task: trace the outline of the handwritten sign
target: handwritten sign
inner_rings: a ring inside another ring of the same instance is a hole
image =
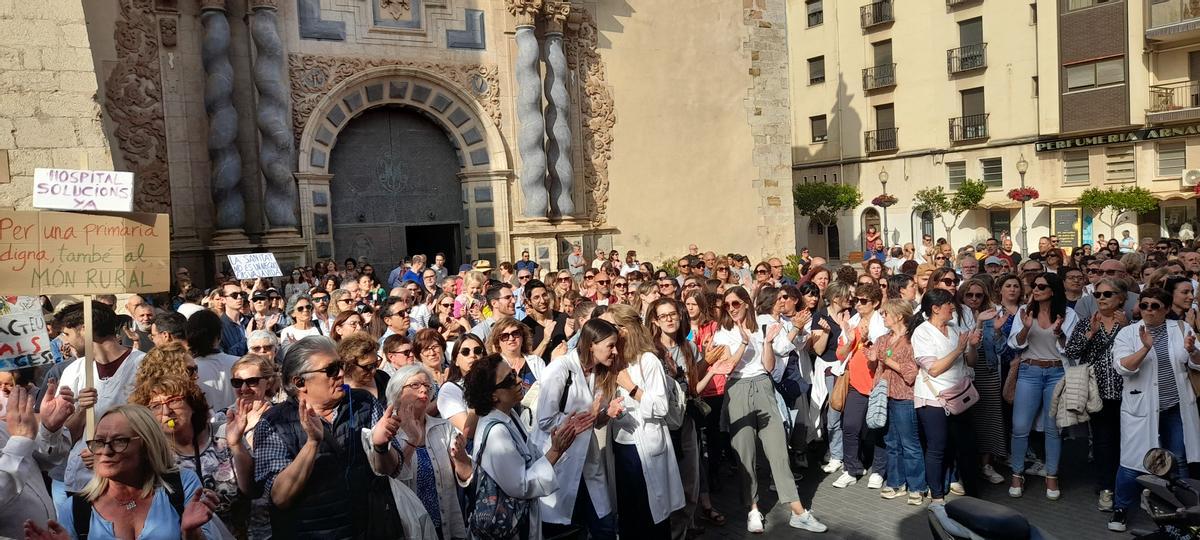
[[[248,279],[272,277],[278,277],[283,275],[274,255],[270,253],[254,253],[250,254],[228,255],[229,262],[237,279]]]
[[[93,171],[47,168],[37,168],[34,176],[33,207],[42,209],[128,212],[132,210],[134,176],[131,172]]]
[[[0,371],[8,371],[28,367],[54,363],[45,321],[38,298],[29,296],[9,296],[0,298]]]
[[[162,292],[170,289],[169,255],[169,217],[165,214],[147,214],[99,215],[41,211],[0,211],[0,293],[26,295],[57,294],[112,294],[128,292]]]

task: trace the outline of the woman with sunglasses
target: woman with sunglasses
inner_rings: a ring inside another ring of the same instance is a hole
[[[527,388],[537,381],[545,367],[545,362],[540,356],[533,354],[532,333],[527,325],[507,316],[496,321],[492,328],[492,332],[487,341],[487,346],[489,354],[499,354],[517,374]]]
[[[974,432],[982,463],[981,471],[984,478],[994,485],[1004,483],[1004,477],[995,470],[994,464],[1002,462],[1008,455],[1002,396],[1002,382],[999,356],[996,352],[998,308],[992,301],[997,297],[992,288],[990,276],[976,275],[964,282],[959,291],[962,303],[978,322],[974,328],[983,332],[981,362],[975,362],[973,383],[980,396],[978,403],[972,409]],[[1011,282],[1019,286],[1019,279]],[[1003,327],[1005,321],[1001,321],[999,326]]]
[[[1119,464],[1121,440],[1120,436],[1122,379],[1113,365],[1113,345],[1118,332],[1129,323],[1124,311],[1124,305],[1127,292],[1125,279],[1105,278],[1097,282],[1093,293],[1098,309],[1092,317],[1080,320],[1072,334],[1066,350],[1066,356],[1078,364],[1090,364],[1093,372],[1103,405],[1100,411],[1089,413],[1095,469],[1099,492],[1098,508],[1102,511],[1111,511],[1114,504],[1114,484]]]
[[[334,320],[329,337],[336,342],[340,341],[345,336],[358,332],[364,331],[365,327],[362,315],[352,310],[346,310],[339,313]]]
[[[363,332],[356,332],[343,337],[337,344],[337,355],[345,365],[345,383],[352,389],[364,390],[377,399],[385,399],[384,391],[389,380],[389,375],[379,368],[378,340]]]
[[[825,437],[829,444],[829,459],[822,469],[826,473],[834,473],[843,468],[843,437],[841,412],[829,406],[829,396],[836,383],[835,369],[840,370],[841,363],[836,356],[837,344],[841,338],[843,323],[848,321],[855,305],[852,286],[840,281],[833,281],[825,291],[825,297],[828,302],[828,306],[814,314],[811,331],[813,338],[810,345],[814,360],[813,386],[810,393],[811,400],[815,406],[822,409],[826,420]]]
[[[954,326],[951,321],[958,314],[953,292],[940,288],[933,288],[922,298],[921,313],[912,317],[909,326],[909,337],[919,369],[914,385],[914,406],[920,427],[926,438],[925,457],[925,471],[932,504],[942,504],[947,490],[947,472],[952,468],[957,471],[965,494],[977,493],[974,483],[975,458],[974,439],[970,413],[951,415],[946,412],[944,396],[960,393],[969,383],[968,368],[975,363],[975,351],[980,339],[980,333]]]
[[[1113,345],[1113,366],[1122,377],[1120,468],[1116,475],[1113,513],[1108,525],[1109,530],[1120,532],[1126,529],[1127,512],[1135,507],[1141,489],[1136,480],[1138,474],[1146,474],[1142,459],[1151,448],[1165,448],[1176,456],[1176,475],[1187,478],[1188,464],[1200,462],[1200,417],[1197,413],[1196,396],[1189,381],[1190,370],[1200,370],[1200,353],[1194,332],[1184,324],[1166,319],[1173,297],[1164,289],[1153,287],[1140,292],[1138,306],[1142,319],[1119,330]]]
[[[1172,302],[1167,314],[1167,319],[1183,321],[1186,326],[1195,331],[1198,323],[1197,311],[1194,305],[1195,294],[1191,278],[1180,275],[1175,275],[1166,279],[1164,289],[1172,295]]]
[[[247,408],[227,410],[210,415],[209,405],[202,390],[186,375],[178,374],[150,380],[143,379],[130,396],[130,403],[148,407],[173,450],[174,464],[183,469],[190,469],[200,477],[201,483],[216,493],[218,504],[214,510],[223,523],[237,535],[244,534],[249,507],[248,494],[254,493],[253,480],[253,460],[249,451],[241,444],[245,418],[233,425],[231,430],[226,429],[227,418],[250,412]]]
[[[1077,322],[1076,312],[1067,306],[1064,288],[1057,274],[1045,272],[1034,276],[1030,303],[1019,309],[1008,340],[1008,347],[1018,351],[1022,359],[1019,368],[1013,405],[1013,423],[1010,450],[1010,467],[1014,472],[1009,490],[1010,497],[1019,497],[1023,494],[1025,481],[1023,474],[1030,432],[1040,411],[1045,440],[1046,498],[1056,501],[1061,495],[1057,474],[1061,452],[1061,437],[1050,408],[1055,386],[1063,376],[1067,339],[1072,333]]]
[[[280,342],[284,347],[311,335],[322,335],[322,331],[314,322],[313,316],[314,304],[312,298],[304,294],[299,294],[291,297],[286,310],[291,316],[293,323],[289,326],[284,328],[280,333]]]
[[[1054,248],[1049,250],[1046,254],[1044,263],[1045,271],[1049,272],[1053,272],[1057,274],[1061,274],[1061,271],[1064,267],[1064,256],[1062,250],[1058,248]]]
[[[755,265],[753,275],[753,281],[750,292],[752,294],[757,294],[758,289],[762,287],[772,285],[770,264],[766,260]]]
[[[450,341],[450,336],[457,330],[462,332],[466,321],[461,318],[457,318],[453,316],[455,298],[453,294],[449,292],[444,292],[437,297],[432,305],[432,312],[429,319],[428,327],[437,330],[448,341]]]
[[[758,330],[752,313],[753,305],[748,292],[739,286],[726,291],[723,301],[725,309],[720,322],[720,329],[714,336],[712,345],[725,347],[734,365],[729,375],[724,406],[731,432],[732,445],[741,465],[740,472],[743,479],[743,499],[751,502],[747,522],[747,530],[752,533],[763,533],[763,516],[758,507],[758,484],[756,472],[757,442],[761,443],[769,464],[780,501],[791,506],[790,526],[823,533],[826,529],[800,502],[788,460],[786,439],[770,373],[774,370],[776,359],[773,348],[762,346],[766,342],[773,342],[782,330],[782,325],[772,325],[763,331]]]
[[[860,452],[859,444],[867,436],[866,419],[868,397],[876,382],[878,362],[868,361],[867,350],[888,331],[881,313],[877,311],[882,301],[882,292],[877,285],[869,281],[857,286],[854,291],[855,314],[841,324],[841,335],[837,343],[837,357],[842,364],[844,372],[841,376],[849,377],[849,385],[842,414],[843,458],[844,472],[831,484],[838,489],[855,484],[865,471]],[[872,470],[868,482],[868,489],[882,488],[887,464],[887,455],[881,437],[874,437]]]
[[[452,352],[452,360],[447,370],[446,382],[439,391],[436,401],[440,417],[446,419],[469,439],[473,437],[477,420],[476,414],[468,407],[464,398],[464,378],[471,370],[475,362],[487,354],[483,340],[473,334],[463,334],[455,343]]]
[[[928,287],[932,289],[941,289],[951,293],[955,300],[955,306],[954,315],[950,322],[961,330],[968,331],[976,327],[975,314],[969,309],[964,309],[958,296],[959,277],[953,268],[937,268],[930,275]]]

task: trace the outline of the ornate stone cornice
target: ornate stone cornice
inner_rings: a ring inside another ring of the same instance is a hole
[[[541,14],[547,25],[546,30],[549,33],[563,33],[564,24],[571,11],[571,6],[569,1],[565,0],[544,0]]]
[[[248,3],[248,7],[250,11],[265,9],[278,10],[278,0],[250,0]]]
[[[541,11],[543,0],[506,0],[508,10],[517,20],[517,26],[533,26],[537,15]]]
[[[226,0],[200,0],[201,11],[209,10],[213,10],[226,11]]]

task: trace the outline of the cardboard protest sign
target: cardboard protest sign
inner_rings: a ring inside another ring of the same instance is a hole
[[[274,277],[283,276],[273,253],[253,253],[251,254],[228,255],[228,260],[237,279],[248,279]]]
[[[37,295],[46,294],[111,294],[133,292],[163,292],[170,290],[169,256],[169,217],[165,214],[134,213],[119,215],[82,214],[44,211],[0,211],[0,291],[4,294]]]
[[[33,207],[42,209],[128,212],[132,211],[134,176],[132,172],[93,171],[47,168],[37,168],[34,175],[33,196]]]
[[[0,296],[0,371],[6,371],[52,363],[54,362],[41,305],[37,297],[27,296]]]

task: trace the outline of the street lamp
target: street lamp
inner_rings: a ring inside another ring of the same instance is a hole
[[[1022,250],[1027,257],[1029,253],[1028,247],[1027,224],[1027,219],[1026,208],[1027,202],[1023,196],[1021,201],[1022,221],[1021,233],[1022,237]],[[1025,176],[1029,168],[1029,164],[1025,159],[1022,152],[1016,165],[1020,178],[1020,182],[1022,193],[1024,192],[1025,184]]]
[[[886,241],[884,246],[885,252],[890,244],[890,238],[888,230],[887,211],[887,206],[882,206],[883,218],[883,237]],[[878,177],[882,187],[883,195],[887,196],[887,191],[886,187],[889,176],[887,172],[882,167]]]

